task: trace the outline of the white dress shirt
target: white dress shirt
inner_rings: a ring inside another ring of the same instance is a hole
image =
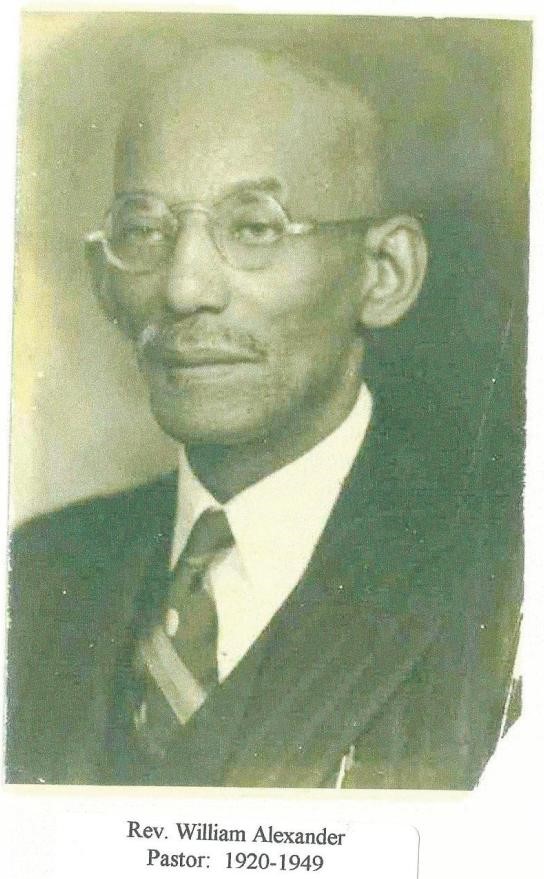
[[[171,554],[171,568],[175,566],[196,520],[207,508],[224,509],[235,541],[233,547],[221,556],[208,570],[205,586],[214,596],[218,618],[218,672],[220,682],[226,678],[253,644],[298,583],[306,568],[367,431],[372,409],[372,399],[368,388],[363,384],[355,405],[341,425],[304,455],[246,489],[221,506],[191,471],[183,446],[180,451],[177,512]]]

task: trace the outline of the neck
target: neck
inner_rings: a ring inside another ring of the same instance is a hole
[[[353,407],[360,389],[356,386],[333,411],[320,409],[309,419],[307,413],[295,423],[292,419],[284,429],[273,434],[268,434],[244,443],[230,444],[186,444],[186,452],[191,468],[200,481],[220,503],[225,503],[240,492],[303,455],[336,429],[345,419]]]

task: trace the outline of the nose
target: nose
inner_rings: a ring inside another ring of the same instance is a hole
[[[228,286],[224,271],[224,264],[207,231],[207,216],[197,210],[181,215],[179,232],[173,257],[170,265],[165,292],[166,301],[169,308],[180,316],[191,315],[201,310],[219,312],[225,308],[229,300]]]

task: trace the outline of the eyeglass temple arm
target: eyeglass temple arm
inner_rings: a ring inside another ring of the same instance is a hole
[[[110,264],[126,273],[130,273],[139,274],[138,270],[131,267],[117,257],[110,247],[108,241],[106,233],[102,230],[96,230],[89,233],[84,236],[84,243],[91,245],[100,244],[107,259]]]

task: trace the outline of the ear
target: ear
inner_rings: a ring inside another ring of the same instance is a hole
[[[392,324],[401,318],[415,302],[422,286],[427,263],[427,244],[420,224],[414,217],[401,215],[371,226],[365,238],[366,262],[366,271],[361,309],[361,323],[370,328],[384,327]]]

